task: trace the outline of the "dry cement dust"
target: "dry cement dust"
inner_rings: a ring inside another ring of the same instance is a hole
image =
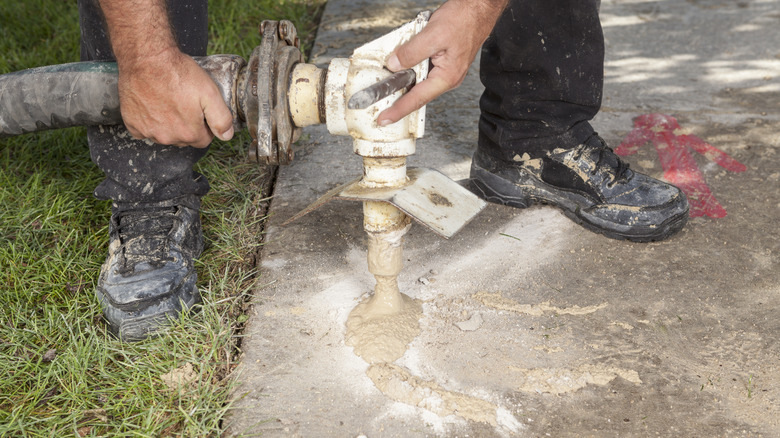
[[[506,427],[503,421],[498,425],[497,414],[500,409],[486,400],[446,390],[434,382],[419,378],[400,366],[390,363],[403,356],[409,343],[420,333],[419,320],[423,314],[420,303],[398,292],[394,282],[386,283],[378,276],[377,291],[371,299],[358,305],[351,314],[347,322],[347,345],[353,346],[356,354],[373,364],[366,373],[379,390],[391,399],[413,406],[422,408],[443,417],[455,415],[465,419],[493,425]],[[574,369],[524,369],[510,366],[511,371],[517,372],[518,390],[526,392],[560,394],[577,391],[590,384],[604,386],[619,377],[635,384],[643,383],[636,371],[597,365],[584,364]],[[551,313],[574,315],[583,315],[595,312],[607,306],[602,304],[596,306],[561,308],[545,303],[534,305],[524,305],[504,297],[500,293],[478,292],[472,296],[484,305],[491,308],[536,316]],[[402,298],[404,304],[401,312],[387,314],[384,304],[396,293]]]

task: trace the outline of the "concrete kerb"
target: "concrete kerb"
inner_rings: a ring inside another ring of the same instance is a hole
[[[780,238],[775,230],[780,210],[778,151],[780,120],[776,105],[780,92],[780,34],[776,31],[780,1],[729,2],[720,0],[683,2],[605,1],[601,9],[607,44],[605,107],[594,123],[609,143],[616,146],[631,129],[634,117],[655,112],[676,116],[682,126],[747,165],[746,173],[730,173],[700,157],[698,162],[709,187],[729,214],[722,219],[696,218],[677,236],[663,243],[637,244],[613,241],[578,228],[554,209],[540,206],[522,211],[491,205],[451,240],[442,239],[415,225],[406,238],[406,265],[399,281],[403,292],[425,302],[421,334],[393,367],[371,368],[344,345],[344,323],[349,312],[374,284],[366,266],[360,203],[332,202],[285,228],[278,225],[330,189],[359,175],[360,160],[351,153],[350,139],[330,136],[322,127],[307,128],[292,165],[280,168],[261,263],[261,275],[243,342],[234,410],[228,417],[229,435],[325,437],[522,436],[780,436],[780,319]],[[476,139],[480,86],[474,65],[463,86],[429,105],[427,131],[409,165],[437,168],[454,179],[465,178]],[[333,57],[346,57],[356,46],[395,27],[435,3],[330,0],[312,53],[322,67]],[[661,178],[663,173],[654,148],[646,146],[628,160],[634,168]]]

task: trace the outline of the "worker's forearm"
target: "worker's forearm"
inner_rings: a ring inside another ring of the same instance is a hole
[[[229,140],[233,134],[233,121],[231,112],[224,102],[217,86],[208,74],[191,58],[179,50],[168,19],[168,13],[165,0],[98,0],[106,18],[110,38],[119,69],[118,89],[123,123],[134,138],[151,140],[157,143],[168,145],[206,147],[215,135],[224,140]]]
[[[509,3],[509,0],[487,0],[484,2],[488,7],[488,8],[492,10],[491,15],[495,15],[496,17],[502,13]]]
[[[156,57],[164,57],[178,50],[174,36],[168,20],[166,0],[98,0],[106,19],[112,47],[120,69],[124,66],[129,67],[143,59],[147,61]]]
[[[498,18],[507,6],[510,0],[449,0],[447,1],[459,2],[463,4],[465,8],[471,11],[472,19],[477,22],[487,30],[486,34],[488,34],[493,27]]]

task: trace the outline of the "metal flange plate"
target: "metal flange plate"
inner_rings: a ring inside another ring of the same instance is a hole
[[[287,104],[290,72],[295,64],[302,61],[302,55],[298,47],[299,43],[294,25],[285,19],[279,22],[267,20],[261,24],[262,43],[253,52],[248,63],[249,75],[242,98],[246,103],[246,114],[247,124],[253,141],[250,153],[260,163],[276,165],[281,164],[289,164],[293,157],[292,144],[298,137],[300,130],[294,126]]]
[[[380,201],[390,203],[418,222],[440,236],[448,238],[454,235],[486,206],[485,202],[456,182],[436,170],[425,168],[409,168],[407,174],[410,181],[402,187],[390,188],[369,188],[362,185],[360,178],[331,190],[305,209],[286,221],[283,226],[311,212],[332,199],[342,199],[356,201]]]

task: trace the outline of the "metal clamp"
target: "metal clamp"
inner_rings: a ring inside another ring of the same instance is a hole
[[[287,99],[290,75],[294,65],[303,61],[296,30],[291,21],[283,20],[278,22],[267,20],[262,22],[260,29],[262,44],[254,49],[247,66],[248,74],[244,75],[244,83],[238,87],[239,102],[245,103],[241,109],[250,134],[253,140],[249,152],[250,157],[261,163],[274,165],[289,164],[293,158],[292,144],[299,138],[300,130],[293,123],[288,106]]]

